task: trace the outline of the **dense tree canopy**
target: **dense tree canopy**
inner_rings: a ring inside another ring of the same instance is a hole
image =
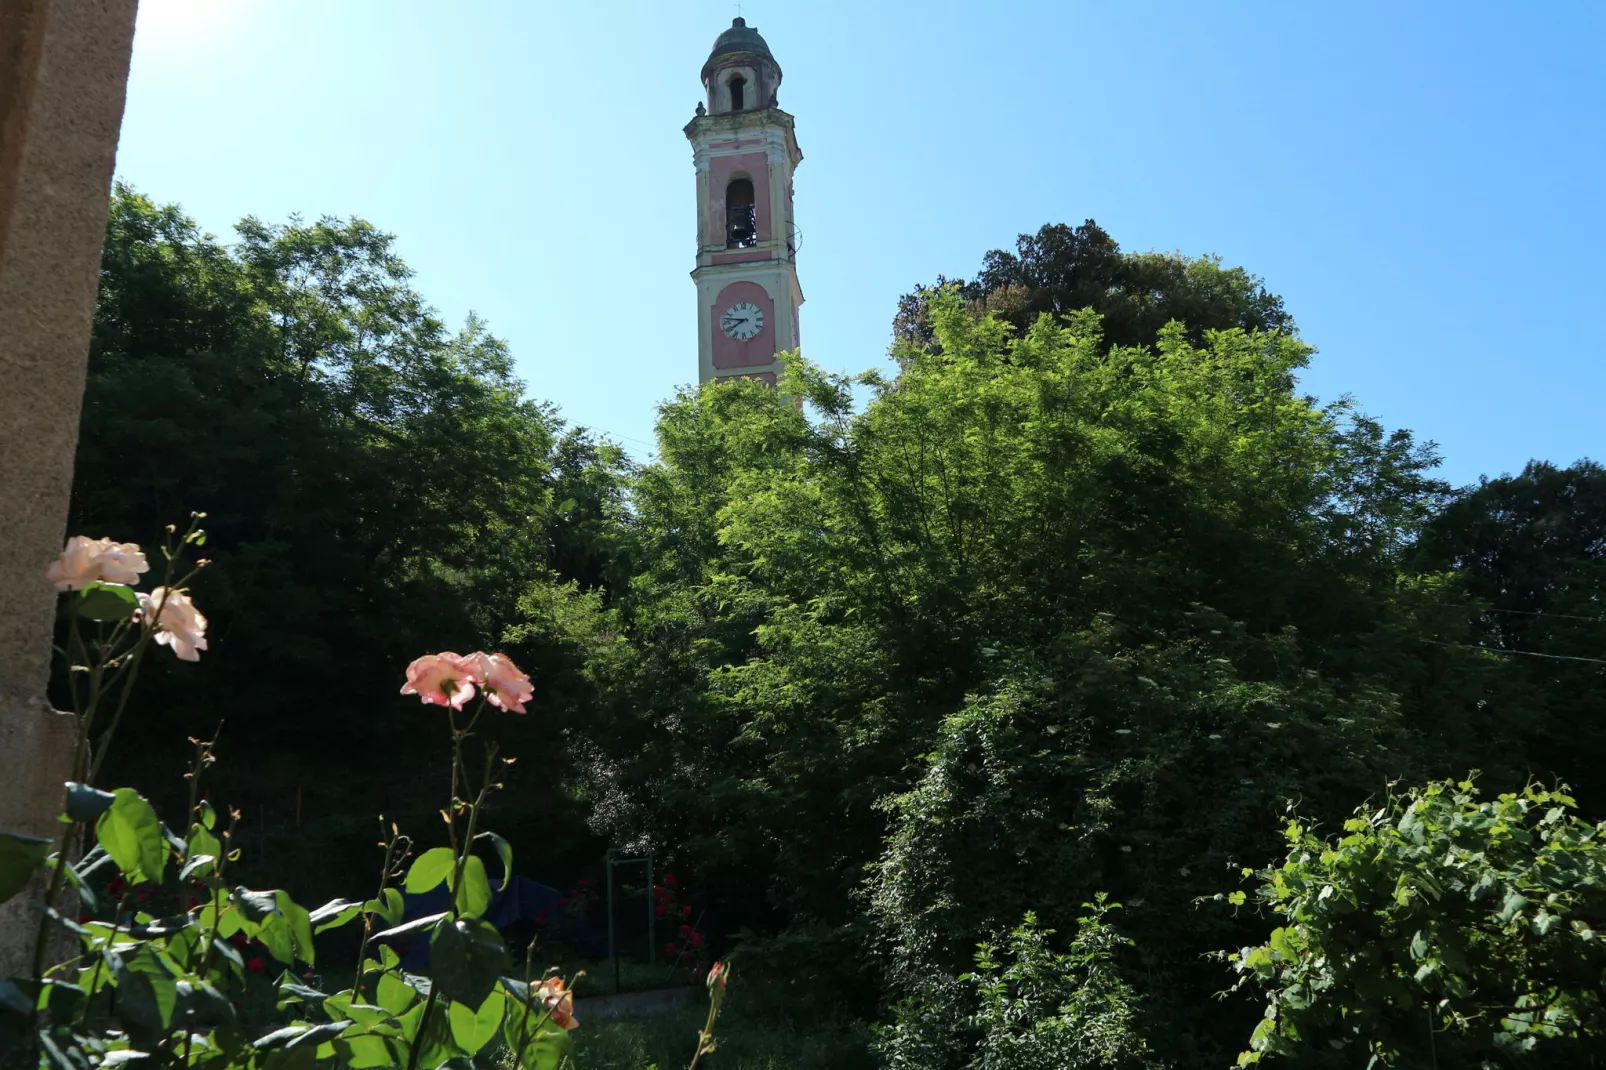
[[[1020,234],[1015,252],[995,248],[984,256],[982,268],[972,281],[939,279],[937,289],[951,284],[974,313],[992,313],[1022,331],[1043,312],[1064,316],[1090,308],[1101,315],[1101,335],[1106,346],[1154,345],[1167,323],[1181,323],[1191,342],[1201,344],[1208,330],[1238,327],[1246,330],[1294,332],[1294,324],[1280,297],[1267,291],[1260,280],[1239,267],[1226,268],[1217,257],[1190,257],[1177,253],[1127,253],[1092,219],[1078,226],[1047,224],[1035,234]],[[918,290],[901,298],[893,329],[900,340],[926,346],[936,337],[929,314],[930,290]]]
[[[1271,922],[1225,896],[1288,847],[1280,829],[1290,804],[1320,833],[1394,782],[1481,773],[1496,790],[1521,790],[1529,777],[1573,780],[1584,813],[1600,810],[1606,577],[1606,479],[1597,465],[1546,466],[1454,493],[1434,476],[1435,451],[1341,403],[1323,407],[1297,391],[1310,348],[1258,278],[1209,258],[1125,253],[1096,224],[1049,226],[986,258],[979,277],[906,296],[898,312],[897,375],[831,376],[793,354],[781,392],[751,381],[711,385],[661,407],[658,460],[642,468],[523,394],[506,347],[475,320],[448,332],[413,289],[388,237],[361,221],[242,222],[238,244],[224,247],[172,209],[120,188],[108,235],[74,500],[73,530],[132,539],[205,509],[213,560],[195,592],[221,641],[180,689],[158,679],[122,772],[151,791],[171,786],[184,735],[223,729],[224,791],[283,823],[302,789],[351,822],[326,834],[365,844],[371,812],[409,807],[419,779],[444,779],[415,741],[439,723],[394,699],[401,667],[422,651],[503,647],[537,678],[532,716],[506,727],[522,765],[497,824],[517,837],[523,821],[553,866],[629,845],[671,860],[725,934],[746,927],[767,938],[762,958],[813,977],[789,996],[883,1015],[889,1065],[923,1070],[1074,1057],[1088,1065],[1219,1066],[1243,1050],[1263,1007],[1209,998],[1232,980],[1216,952],[1265,945]],[[360,743],[376,716],[395,726],[385,744]]]
[[[661,459],[636,484],[641,566],[618,610],[632,645],[611,664],[614,709],[588,729],[614,760],[610,784],[636,805],[607,811],[619,831],[678,846],[711,883],[764,903],[780,917],[879,933],[894,993],[910,999],[890,1050],[908,1065],[943,1065],[977,934],[1006,931],[1032,908],[1063,929],[1099,890],[1123,899],[1147,976],[1146,996],[1169,1024],[1156,1045],[1173,1059],[1230,1057],[1249,1026],[1199,1000],[1220,972],[1200,956],[1242,938],[1244,922],[1190,905],[1231,879],[1227,864],[1277,849],[1276,816],[1289,798],[1335,818],[1392,779],[1482,764],[1502,777],[1524,776],[1521,735],[1479,706],[1504,678],[1468,645],[1467,617],[1440,579],[1402,581],[1402,559],[1447,490],[1431,477],[1432,452],[1340,406],[1321,408],[1296,394],[1294,377],[1309,349],[1283,331],[1212,330],[1198,346],[1179,325],[1161,330],[1157,347],[1108,346],[1095,313],[1040,319],[1024,334],[945,295],[929,305],[934,345],[902,349],[898,379],[862,378],[873,398],[855,412],[850,383],[796,362],[788,389],[806,398],[804,412],[756,385],[728,385],[671,402],[660,423]]]
[[[272,225],[246,218],[233,248],[202,234],[178,211],[120,187],[114,198],[105,248],[74,492],[72,529],[149,542],[160,527],[204,510],[212,563],[199,580],[197,598],[210,620],[216,648],[178,686],[159,679],[131,720],[142,729],[118,751],[124,774],[154,790],[173,790],[186,734],[209,734],[225,721],[220,747],[230,798],[273,825],[294,821],[296,805],[365,814],[414,806],[427,748],[415,734],[432,729],[428,717],[399,701],[400,669],[425,650],[494,646],[516,619],[520,597],[565,582],[596,589],[615,560],[627,465],[617,450],[563,424],[551,407],[524,399],[506,347],[475,320],[449,332],[414,290],[389,236],[358,220]],[[560,655],[526,626],[521,653],[536,663]],[[376,714],[395,724],[390,746],[365,745]],[[532,759],[552,733],[522,724]],[[560,689],[543,692],[543,713],[562,712]]]
[[[1476,640],[1492,650],[1509,651],[1510,670],[1525,682],[1522,714],[1538,734],[1535,772],[1562,771],[1578,791],[1582,807],[1596,817],[1606,814],[1606,469],[1585,459],[1567,469],[1541,462],[1530,463],[1520,475],[1481,480],[1433,518],[1420,542],[1418,568],[1452,570],[1477,619]]]

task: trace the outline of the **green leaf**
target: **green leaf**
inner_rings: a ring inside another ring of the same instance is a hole
[[[164,1034],[171,1026],[178,999],[177,982],[161,959],[147,944],[131,957],[124,958],[111,951],[105,953],[117,979],[117,1014],[122,1021],[137,1030],[152,1036]]]
[[[513,864],[513,853],[510,843],[502,836],[493,832],[485,832],[480,835],[491,840],[494,845],[503,867],[502,885],[505,889],[512,876]]]
[[[405,901],[401,892],[397,888],[387,887],[384,891],[383,899],[386,906],[384,915],[388,923],[393,926],[400,924],[405,916]]]
[[[494,1037],[502,1021],[507,998],[494,989],[484,1000],[477,1011],[465,1004],[454,1002],[450,1005],[449,1016],[452,1034],[457,1045],[472,1056]]]
[[[115,800],[115,795],[81,783],[69,782],[67,786],[67,814],[73,821],[86,822],[96,820]]]
[[[272,1031],[252,1042],[252,1048],[259,1050],[266,1050],[281,1047],[308,1031],[309,1025],[298,1023]]]
[[[572,1064],[573,1042],[567,1031],[547,1019],[534,1033],[527,1043],[520,1049],[517,1061],[522,1070],[559,1070]]]
[[[282,914],[275,913],[266,917],[260,925],[256,938],[261,941],[274,959],[288,967],[293,966],[295,959],[295,941],[287,921]]]
[[[97,839],[130,882],[160,881],[168,858],[168,847],[163,836],[160,822],[154,810],[146,800],[131,788],[119,788],[114,794],[114,800],[96,823]]]
[[[391,973],[385,973],[380,976],[375,995],[378,1005],[394,1015],[402,1015],[418,998],[416,991],[402,979]]]
[[[111,622],[125,620],[138,609],[138,600],[133,588],[124,585],[96,582],[83,587],[79,593],[75,610],[78,615],[90,620]]]
[[[314,1048],[321,1043],[338,1036],[350,1027],[350,1022],[338,1021],[316,1025],[288,1041],[286,1048],[296,1048],[304,1045]]]
[[[42,865],[49,853],[51,844],[48,839],[11,833],[0,833],[0,903],[8,900],[24,888],[35,870]]]
[[[236,1017],[232,1002],[209,983],[184,981],[177,982],[179,1015],[183,1024],[193,1029],[222,1025],[235,1021]]]
[[[342,899],[335,899],[311,912],[309,919],[314,927],[314,934],[320,934],[328,930],[343,926],[359,915],[363,908],[362,904],[355,903]]]
[[[372,940],[379,941],[413,933],[433,927],[447,916],[445,911],[436,914],[425,916],[380,932],[373,935]]]
[[[456,856],[450,848],[438,847],[425,852],[417,858],[409,869],[404,882],[407,893],[418,894],[429,891],[448,880],[455,868]]]
[[[440,994],[448,999],[478,1007],[495,986],[501,974],[509,968],[509,956],[499,934],[491,925],[481,919],[458,919],[442,918],[431,938],[430,963],[432,978]]]
[[[373,1034],[359,1034],[336,1039],[333,1044],[339,1063],[350,1070],[367,1070],[380,1067],[403,1067],[408,1065],[409,1047],[403,1039]]]
[[[277,890],[275,894],[276,902],[280,913],[292,938],[295,955],[302,961],[310,966],[315,964],[314,935],[308,911],[293,900],[287,891]]]
[[[471,856],[465,860],[462,877],[461,888],[456,897],[456,903],[462,915],[469,917],[479,917],[489,908],[492,898],[492,893],[483,861],[479,857]]]
[[[264,891],[255,891],[240,887],[236,887],[231,898],[245,919],[258,924],[270,916],[279,913],[278,890]]]
[[[410,1023],[403,1021],[404,1034],[410,1036],[420,1049],[418,1063],[420,1070],[433,1070],[448,1060],[463,1054],[453,1041],[448,1015],[441,1013],[433,1013],[425,1029],[420,1033],[424,1005],[421,1004],[407,1015]]]

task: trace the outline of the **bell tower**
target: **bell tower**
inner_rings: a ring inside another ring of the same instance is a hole
[[[780,367],[775,354],[800,346],[798,312],[803,300],[795,265],[798,237],[793,210],[793,172],[802,159],[793,131],[793,117],[777,106],[776,94],[783,75],[763,38],[739,16],[716,40],[700,74],[707,96],[684,131],[693,146],[697,209],[697,255],[692,277],[696,286],[699,333],[699,382],[751,375],[775,384]]]

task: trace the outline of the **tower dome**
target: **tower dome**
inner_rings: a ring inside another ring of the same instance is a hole
[[[718,36],[702,69],[702,78],[706,84],[712,70],[725,58],[745,54],[762,56],[775,70],[777,84],[780,79],[780,69],[767,44],[755,27],[749,27],[743,17],[735,17],[730,27]]]

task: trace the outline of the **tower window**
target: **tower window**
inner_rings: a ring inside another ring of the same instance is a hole
[[[744,99],[746,80],[739,75],[730,79],[729,86],[732,111],[740,111],[744,109]]]
[[[726,192],[727,229],[727,247],[748,247],[757,244],[753,181],[746,178],[738,178],[729,183]]]

